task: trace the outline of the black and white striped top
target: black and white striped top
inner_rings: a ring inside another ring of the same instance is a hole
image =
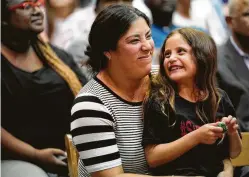
[[[74,143],[86,168],[89,173],[111,168],[121,165],[126,173],[130,173],[147,174],[147,164],[145,159],[144,150],[141,144],[143,128],[142,115],[142,102],[129,102],[121,98],[108,88],[105,84],[95,77],[86,84],[75,99],[71,112],[73,119],[71,123],[71,131]],[[82,166],[79,173],[82,176],[87,176],[83,171]]]

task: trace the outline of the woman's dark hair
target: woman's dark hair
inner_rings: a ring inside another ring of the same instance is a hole
[[[130,26],[138,17],[144,18],[149,27],[150,23],[148,17],[143,13],[137,9],[126,5],[115,5],[111,5],[106,8],[98,14],[92,26],[89,36],[89,45],[87,49],[86,54],[90,57],[88,63],[91,67],[93,72],[98,72],[103,69],[107,67],[108,60],[104,53],[110,50],[115,50],[117,46],[119,40],[128,30]]]
[[[191,46],[195,60],[196,67],[195,86],[200,90],[198,94],[194,93],[197,99],[196,110],[196,114],[202,121],[206,123],[215,121],[215,117],[220,99],[219,91],[217,87],[216,80],[217,58],[217,50],[216,45],[213,39],[209,36],[203,32],[195,29],[189,28],[181,28],[171,32],[165,40],[161,50],[159,58],[160,62],[160,68],[159,73],[152,81],[150,91],[150,93],[146,95],[148,96],[154,97],[158,103],[160,103],[163,112],[168,115],[167,110],[174,110],[175,94],[177,90],[176,84],[170,80],[165,71],[163,62],[165,58],[164,54],[165,48],[166,43],[169,38],[176,34],[180,34],[185,41]],[[170,109],[166,108],[165,105],[170,105]],[[168,122],[176,122],[171,120]],[[168,116],[166,117],[172,118]]]

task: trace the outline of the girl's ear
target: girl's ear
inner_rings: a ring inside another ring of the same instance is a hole
[[[109,59],[107,60],[111,60],[111,55],[109,51],[105,52],[104,51],[104,55]]]

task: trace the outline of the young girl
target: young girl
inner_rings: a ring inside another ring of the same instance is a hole
[[[151,170],[154,175],[193,175],[216,176],[224,169],[223,160],[229,158],[234,158],[238,156],[241,150],[241,140],[237,131],[238,127],[235,116],[235,112],[232,104],[225,92],[217,88],[215,79],[217,50],[213,39],[201,31],[189,28],[182,28],[174,31],[167,37],[161,50],[160,57],[160,69],[159,73],[152,81],[150,92],[145,100],[144,109],[144,124],[143,145],[145,148],[146,157]],[[229,130],[225,134],[222,128],[218,126],[218,122],[224,122]]]

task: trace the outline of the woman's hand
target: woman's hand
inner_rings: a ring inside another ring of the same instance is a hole
[[[217,126],[219,124],[217,123],[208,123],[210,124],[206,124],[202,126],[198,129],[196,131],[199,142],[203,144],[214,144],[218,138],[222,138],[223,136],[223,130],[222,128]]]
[[[56,157],[57,156],[66,156],[66,153],[63,151],[59,149],[49,148],[45,149],[38,150],[38,148],[35,152],[35,159],[44,164],[58,165],[63,166],[67,166],[67,164],[61,160]]]
[[[237,119],[236,118],[231,116],[230,114],[228,117],[223,117],[221,121],[225,123],[228,129],[227,133],[230,135],[235,134],[233,133],[237,133],[238,127],[239,127],[237,123]]]

